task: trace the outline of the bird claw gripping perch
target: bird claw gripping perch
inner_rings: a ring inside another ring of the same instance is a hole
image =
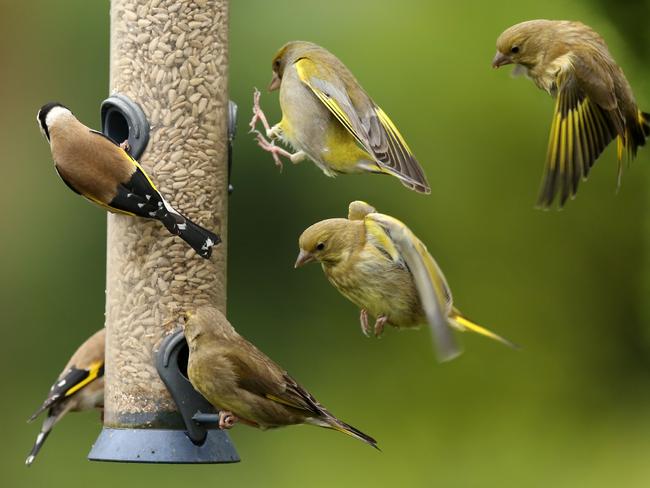
[[[219,413],[218,425],[219,429],[224,430],[232,428],[239,419],[231,412],[222,410]]]

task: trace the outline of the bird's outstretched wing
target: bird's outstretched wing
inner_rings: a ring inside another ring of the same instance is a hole
[[[543,208],[550,207],[559,194],[559,205],[563,206],[569,197],[575,197],[580,179],[586,179],[595,161],[611,141],[624,131],[624,123],[614,96],[613,83],[605,72],[594,73],[593,69],[578,60],[573,61],[559,72],[556,84],[557,98],[550,133],[545,168],[538,200],[538,205]]]
[[[424,245],[405,224],[394,218],[384,214],[376,213],[368,213],[365,218],[366,228],[368,232],[372,233],[378,242],[384,243],[385,252],[397,260],[402,259],[412,275],[428,322],[432,330],[440,362],[450,360],[457,356],[461,351],[455,340],[449,324],[448,317],[452,304],[452,296],[448,285],[439,267]]]

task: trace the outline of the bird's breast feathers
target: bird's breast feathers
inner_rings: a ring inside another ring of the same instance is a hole
[[[367,310],[374,316],[385,315],[392,318],[391,322],[396,325],[400,325],[411,320],[414,305],[410,297],[417,297],[410,272],[397,261],[393,261],[390,256],[370,243],[366,245],[344,265],[329,267],[324,266],[325,273],[329,280],[342,294],[356,305]]]

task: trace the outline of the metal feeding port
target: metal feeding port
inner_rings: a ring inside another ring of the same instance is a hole
[[[238,107],[236,103],[229,99],[228,110],[228,194],[230,194],[235,190],[231,183],[233,155],[233,144],[236,134]]]
[[[148,120],[140,106],[125,95],[119,93],[115,93],[102,102],[100,110],[102,133],[110,138],[119,145],[128,140],[129,147],[128,152],[136,160],[140,158],[147,146],[149,139],[149,133],[150,129]]]

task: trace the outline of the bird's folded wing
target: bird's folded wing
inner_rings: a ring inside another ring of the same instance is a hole
[[[237,378],[237,386],[242,389],[261,397],[292,408],[317,413],[316,402],[309,401],[312,397],[303,389],[282,369],[254,346],[246,347],[241,346],[237,348],[233,348],[233,352],[226,353],[225,356],[232,365]]]
[[[33,420],[37,417],[45,410],[51,407],[57,402],[69,397],[97,379],[104,375],[104,360],[94,362],[86,367],[70,367],[52,386],[47,398],[38,410],[30,417],[29,421]]]
[[[562,70],[558,76],[556,104],[551,127],[544,173],[538,201],[540,207],[550,207],[559,193],[561,207],[569,197],[575,196],[580,179],[586,179],[592,166],[597,158],[617,134],[618,114],[615,103],[612,108],[612,101],[603,92],[603,87],[592,81],[581,81],[588,75],[587,68],[576,64]],[[604,105],[611,108],[604,108],[598,101]]]
[[[451,304],[452,296],[443,274],[423,243],[400,221],[390,216],[378,213],[371,213],[366,216],[366,228],[375,234],[377,242],[388,241],[395,250],[387,249],[388,254],[395,252],[403,259],[413,278],[427,321],[432,329],[439,360],[444,361],[452,359],[461,352],[454,338],[448,322],[448,314]],[[384,236],[379,235],[382,231]]]
[[[429,193],[430,189],[423,171],[404,139],[385,112],[373,102],[364,91],[357,87],[357,94],[366,103],[354,103],[351,99],[345,84],[332,70],[327,69],[307,58],[302,58],[294,64],[300,79],[330,111],[336,118],[350,133],[365,151],[371,155],[381,167],[402,180],[406,185],[420,192]]]

